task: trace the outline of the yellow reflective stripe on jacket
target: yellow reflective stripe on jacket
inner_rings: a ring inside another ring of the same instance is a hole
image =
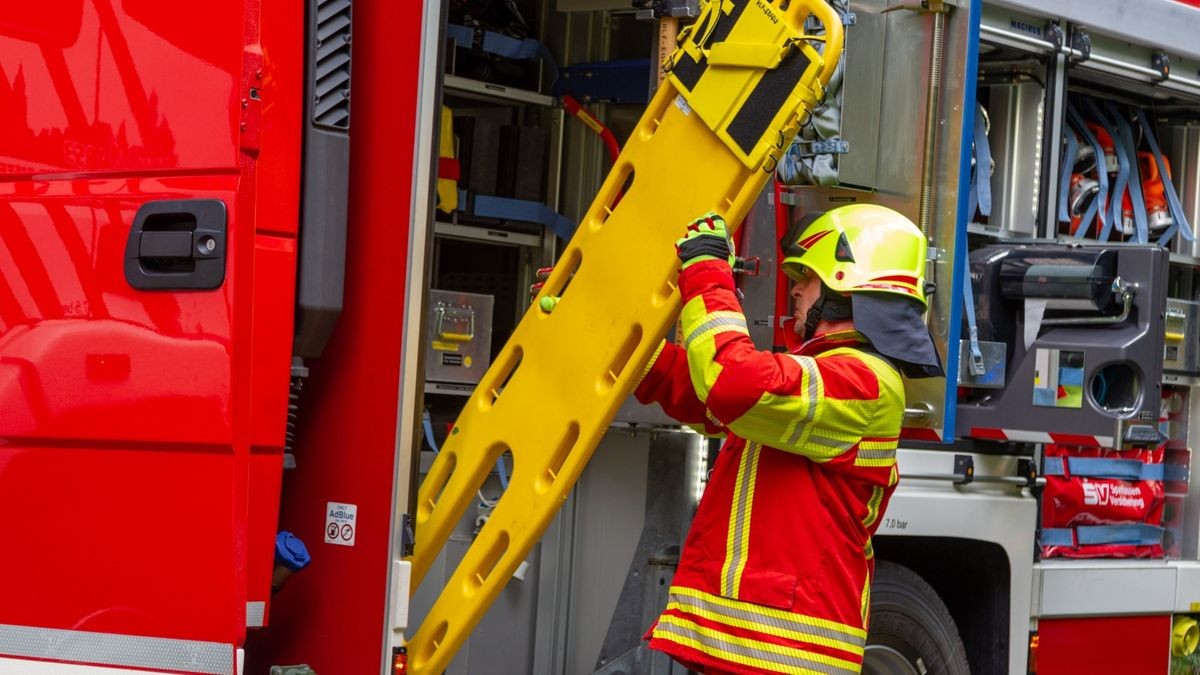
[[[866,467],[887,467],[895,464],[898,439],[886,441],[864,441],[860,443],[855,462],[855,466]]]
[[[837,456],[853,445],[824,428],[817,429],[817,424],[829,402],[824,403],[824,390],[816,364],[811,357],[791,356],[801,368],[801,380],[796,394],[787,395],[764,392],[756,403],[736,420],[728,424],[729,429],[738,436],[789,452],[797,452],[822,462]],[[812,439],[815,429],[817,437]]]
[[[674,615],[663,615],[653,631],[652,637],[671,641],[712,655],[730,662],[746,664],[766,671],[802,675],[815,672],[830,675],[858,674],[861,670],[860,664],[800,649],[726,634]]]
[[[748,335],[745,319],[741,312],[727,311],[707,312],[703,296],[697,296],[686,303],[681,314],[681,327],[683,331],[690,378],[697,396],[701,402],[706,402],[710,391],[722,371],[722,365],[716,361],[716,335],[725,332],[735,332]]]
[[[749,554],[749,540],[751,528],[751,516],[761,448],[757,443],[749,442],[742,453],[735,484],[733,501],[728,529],[725,560],[722,570],[720,587],[723,596],[737,598],[741,580]]]
[[[860,608],[864,626],[868,625],[869,621],[869,602],[871,581],[869,573],[865,580],[860,602]],[[871,550],[871,543],[869,539],[867,543],[869,556],[867,556],[868,560],[873,556],[873,550]]]
[[[713,311],[705,315],[699,322],[687,324],[683,326],[685,333],[684,346],[688,347],[698,340],[709,338],[721,333],[734,331],[748,336],[748,329],[745,317],[741,312],[733,311]]]
[[[671,596],[681,596],[705,600],[721,607],[750,612],[756,617],[756,622],[766,625],[785,626],[796,624],[821,628],[843,634],[843,640],[856,644],[865,644],[867,634],[865,630],[859,627],[835,621],[741,601],[723,597],[695,589],[672,585],[670,592]]]
[[[860,656],[864,653],[865,638],[856,633],[835,629],[836,623],[789,613],[782,618],[765,615],[761,606],[743,602],[735,602],[689,589],[674,587],[671,591],[667,608],[674,609],[717,623],[787,639],[807,642],[837,649]],[[853,627],[844,626],[847,630]]]
[[[882,502],[885,492],[885,488],[876,485],[873,489],[872,494],[867,503],[868,513],[863,521],[863,525],[869,528],[878,519],[879,513],[879,508]]]

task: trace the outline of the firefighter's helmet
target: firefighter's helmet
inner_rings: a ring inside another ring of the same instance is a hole
[[[906,217],[890,208],[871,204],[854,204],[834,209],[811,219],[800,220],[781,241],[784,273],[795,280],[803,277],[806,268],[818,275],[827,288],[840,293],[868,292],[899,295],[919,301],[923,307],[927,305],[924,273],[926,262],[926,240],[919,229]]]
[[[809,216],[797,223],[781,241],[783,273],[798,281],[811,272],[819,277],[824,286],[821,297],[810,308],[802,326],[797,325],[797,333],[804,341],[813,338],[820,321],[845,317],[845,296],[849,296],[854,327],[868,339],[877,351],[892,360],[904,375],[911,377],[943,376],[941,361],[923,317],[928,304],[926,294],[932,292],[925,279],[927,240],[911,221],[896,211],[878,205],[856,204]]]

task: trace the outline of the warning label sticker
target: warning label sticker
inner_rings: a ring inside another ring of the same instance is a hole
[[[346,546],[354,546],[356,527],[357,505],[332,502],[327,502],[325,532],[325,543]]]

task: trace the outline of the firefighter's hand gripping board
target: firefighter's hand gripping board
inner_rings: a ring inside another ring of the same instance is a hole
[[[785,6],[764,0],[714,0],[705,4],[697,22],[680,33],[679,46],[666,65],[669,71],[540,294],[562,298],[549,312],[534,302],[466,404],[418,492],[412,587],[415,591],[498,457],[510,451],[514,466],[508,489],[408,645],[412,673],[440,673],[537,541],[561,505],[679,309],[675,242],[686,223],[710,210],[739,225],[808,111],[818,103],[842,53],[842,27],[836,12],[822,0],[793,0]],[[825,26],[824,35],[807,35],[803,27],[811,13]]]

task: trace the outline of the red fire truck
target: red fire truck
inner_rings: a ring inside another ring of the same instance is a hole
[[[454,636],[422,624],[475,542],[489,541],[515,456],[490,457],[436,546],[423,550],[421,480],[447,462],[436,455],[494,356],[506,368],[504,342],[525,317],[537,268],[570,258],[573,223],[645,204],[629,164],[608,179],[598,117],[631,149],[636,121],[653,108],[661,54],[708,3],[577,0],[496,2],[51,0],[0,8],[0,520],[0,674],[249,673],[276,675],[390,673],[676,673],[679,667],[646,652],[639,637],[658,610],[710,457],[708,441],[632,404],[594,415],[611,429],[535,548],[519,551],[506,586],[464,608]],[[774,269],[776,233],[809,212],[860,201],[896,207],[930,234],[930,275],[939,285],[928,317],[950,378],[909,386],[900,483],[874,543],[881,564],[874,615],[864,671],[975,673],[1200,671],[1200,481],[1189,481],[1200,371],[1200,249],[1190,229],[1200,214],[1200,51],[1194,41],[1200,9],[1179,1],[1093,2],[839,0],[828,4],[845,31],[845,55],[822,106],[803,118],[799,139],[740,161],[773,180],[742,220],[745,308],[761,347],[773,346],[781,313]],[[596,111],[583,126],[563,112],[565,93]],[[405,647],[435,653],[445,638],[446,652],[417,666]],[[782,16],[786,2],[756,2],[765,17]],[[640,335],[621,363],[660,336]],[[607,385],[620,392],[630,376],[615,371]],[[528,426],[552,423],[530,404]],[[434,361],[467,377],[430,373]]]

